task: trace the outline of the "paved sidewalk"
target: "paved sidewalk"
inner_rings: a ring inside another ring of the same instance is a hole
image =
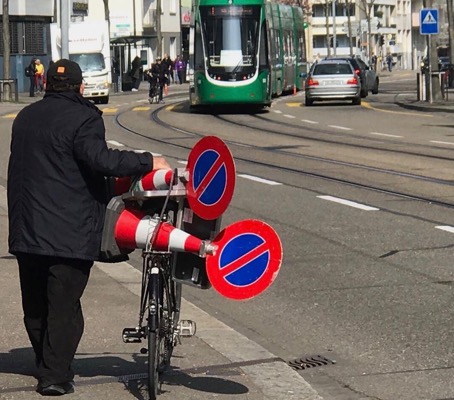
[[[418,100],[417,92],[407,94],[403,94],[398,97],[396,104],[403,108],[424,112],[445,112],[450,113],[454,112],[454,88],[448,88],[447,97],[442,100],[434,100],[431,102],[423,100]],[[418,71],[402,70],[393,70],[392,72],[384,71],[379,71],[380,82],[398,81],[402,79],[408,79],[416,81]]]

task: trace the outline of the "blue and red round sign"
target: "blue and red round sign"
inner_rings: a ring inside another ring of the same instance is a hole
[[[219,233],[213,242],[218,245],[218,250],[214,256],[207,256],[206,263],[208,277],[214,289],[227,298],[238,300],[245,300],[256,296],[268,288],[276,278],[282,262],[282,244],[276,232],[267,224],[258,220],[244,220],[232,224]]]
[[[198,141],[191,151],[188,158],[187,169],[189,172],[189,178],[186,187],[188,201],[191,209],[201,218],[208,220],[212,220],[218,218],[225,212],[233,196],[236,176],[234,161],[229,149],[223,141],[217,137],[213,136],[208,136]]]

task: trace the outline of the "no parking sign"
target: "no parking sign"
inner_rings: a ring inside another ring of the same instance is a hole
[[[208,277],[214,289],[227,298],[238,300],[245,300],[256,296],[268,288],[277,276],[282,260],[282,246],[279,238],[275,231],[267,224],[258,220],[244,220],[231,225],[220,232],[213,242],[218,245],[218,250],[214,256],[207,256],[206,263]]]
[[[212,220],[218,218],[225,212],[233,196],[236,176],[234,160],[226,144],[220,139],[214,136],[207,136],[196,143],[188,157],[187,169],[189,172],[189,179],[186,188],[188,201],[191,208],[199,217],[208,220]]]

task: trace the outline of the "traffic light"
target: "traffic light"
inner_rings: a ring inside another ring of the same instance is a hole
[[[385,39],[384,35],[381,35],[379,41],[380,46],[383,46],[385,43]]]

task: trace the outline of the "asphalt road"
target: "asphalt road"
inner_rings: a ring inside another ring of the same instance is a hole
[[[453,215],[452,174],[452,124],[448,110],[423,112],[404,108],[397,103],[414,92],[414,74],[394,73],[382,78],[380,94],[366,98],[361,107],[342,104],[324,104],[306,108],[301,94],[275,100],[270,110],[258,115],[241,112],[221,112],[217,114],[190,114],[183,94],[170,98],[158,114],[152,114],[159,107],[146,105],[143,93],[114,97],[104,112],[110,145],[138,149],[149,149],[167,156],[176,167],[187,158],[187,151],[174,145],[193,145],[197,139],[193,134],[216,135],[227,141],[236,161],[238,177],[233,201],[223,218],[223,226],[247,218],[263,219],[277,230],[284,246],[284,261],[277,279],[267,292],[247,302],[228,301],[215,292],[185,287],[184,296],[189,302],[278,358],[286,361],[307,360],[314,356],[323,356],[328,364],[298,371],[322,399],[445,400],[454,397],[454,387],[451,382],[453,337],[452,282]],[[0,182],[4,187],[8,146],[1,146]],[[0,126],[7,142],[8,119],[2,118]],[[153,115],[178,129],[157,125]],[[138,267],[138,258],[132,258],[131,265]],[[88,330],[88,337],[96,342],[92,331]],[[228,398],[242,395],[231,391]],[[247,381],[239,384],[252,388]],[[121,129],[119,122],[131,131]]]

